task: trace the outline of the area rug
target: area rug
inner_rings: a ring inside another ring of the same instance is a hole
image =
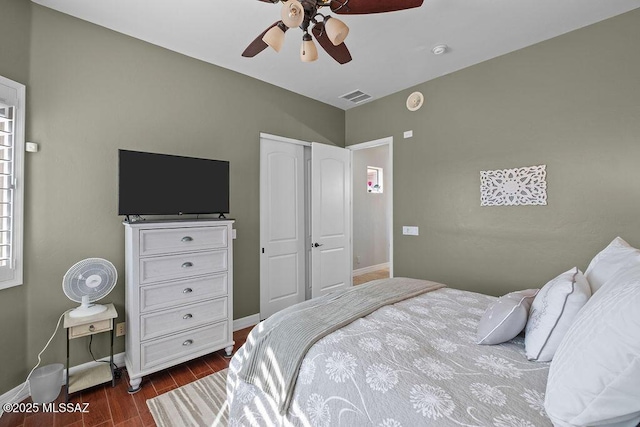
[[[157,427],[208,426],[215,426],[226,427],[228,423],[228,405],[226,399],[226,380],[228,368],[146,401]]]

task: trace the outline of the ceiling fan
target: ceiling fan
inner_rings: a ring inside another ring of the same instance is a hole
[[[270,26],[251,43],[241,55],[245,57],[253,57],[270,46],[278,53],[284,41],[285,32],[290,28],[300,27],[303,32],[301,51],[300,55],[303,62],[311,62],[317,59],[317,50],[310,34],[312,34],[323,49],[341,65],[351,61],[352,57],[344,42],[349,30],[343,22],[336,18],[317,12],[324,7],[329,7],[333,13],[347,15],[379,13],[396,11],[419,7],[423,4],[423,0],[258,0],[263,2],[274,3],[282,2],[281,19]]]

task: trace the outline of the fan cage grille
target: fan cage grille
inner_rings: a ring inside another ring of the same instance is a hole
[[[62,283],[62,287],[65,294],[69,299],[75,302],[82,303],[82,295],[89,295],[89,302],[94,302],[103,298],[111,292],[117,283],[117,271],[114,265],[110,261],[100,258],[88,258],[74,264],[65,274]],[[100,279],[99,285],[91,287],[86,284],[86,279],[97,275]]]

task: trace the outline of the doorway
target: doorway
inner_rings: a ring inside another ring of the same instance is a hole
[[[393,277],[393,138],[389,137],[346,147],[351,150],[352,178],[352,185],[353,237],[352,241],[353,283],[355,285],[382,278]]]

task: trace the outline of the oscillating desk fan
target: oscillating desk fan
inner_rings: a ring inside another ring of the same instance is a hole
[[[63,278],[62,286],[65,294],[69,299],[75,302],[81,303],[81,305],[70,312],[69,316],[75,318],[94,315],[105,311],[108,307],[98,304],[92,304],[92,302],[102,299],[113,290],[117,281],[117,271],[113,264],[107,260],[100,258],[89,258],[78,262],[71,267],[66,273]]]

